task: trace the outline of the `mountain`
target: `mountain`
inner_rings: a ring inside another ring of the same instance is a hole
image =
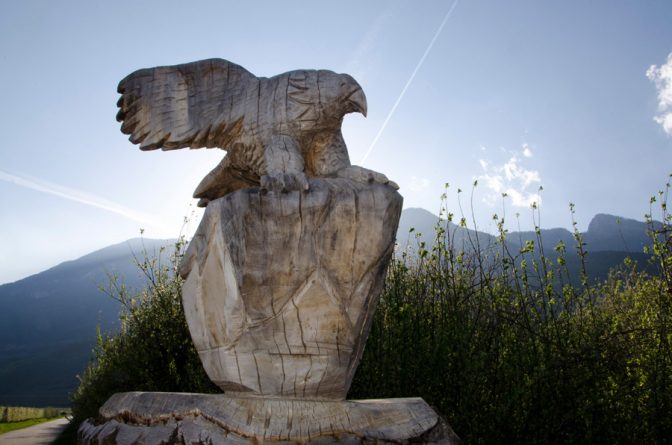
[[[66,262],[45,271],[12,283],[0,285],[0,405],[64,406],[69,404],[68,395],[77,385],[76,375],[81,373],[91,358],[91,353],[95,343],[97,325],[104,332],[110,333],[118,330],[119,303],[103,293],[99,288],[109,283],[109,274],[120,276],[130,289],[139,289],[144,286],[145,281],[135,264],[134,257],[154,256],[165,246],[162,261],[167,262],[175,240],[132,239],[126,242],[104,248],[75,260]],[[641,250],[648,241],[646,233],[647,226],[642,222],[601,214],[594,217],[583,236],[586,243],[588,270],[592,279],[605,279],[610,268],[620,265],[627,255],[646,268],[648,258]],[[402,212],[397,237],[400,247],[417,247],[417,241],[424,241],[429,249],[434,241],[434,229],[439,217],[424,209],[410,208]],[[565,243],[567,250],[567,263],[570,273],[578,283],[580,259],[574,252],[574,235],[565,229],[543,229],[541,235],[546,254],[553,259],[556,254],[553,248],[560,240]],[[447,227],[454,246],[471,251],[477,243],[483,251],[496,242],[496,236],[465,229],[451,223]],[[533,232],[512,232],[507,235],[507,247],[515,254],[528,239],[537,242],[537,234]]]
[[[167,240],[132,239],[126,242],[104,248],[73,261],[65,262],[45,271],[12,283],[0,285],[0,395],[0,405],[68,406],[68,395],[77,385],[76,375],[81,373],[91,357],[91,352],[95,343],[97,325],[104,332],[113,332],[118,329],[119,303],[101,291],[100,287],[108,283],[110,273],[121,277],[130,289],[143,287],[144,280],[133,259],[135,255],[141,259],[145,250],[150,257],[156,255],[163,246],[169,254],[175,241]]]
[[[595,251],[613,251],[642,252],[645,245],[650,245],[651,241],[647,233],[648,228],[646,223],[630,219],[623,218],[605,214],[598,214],[590,221],[587,232],[584,235],[584,240],[590,248]],[[660,223],[654,222],[654,228],[660,228]]]
[[[598,214],[589,222],[588,231],[581,233],[584,244],[584,250],[588,252],[585,258],[589,277],[594,280],[604,280],[613,268],[622,265],[627,256],[638,263],[639,267],[651,273],[656,273],[648,261],[649,256],[643,252],[644,246],[651,244],[648,234],[649,228],[646,223],[638,221],[605,214]],[[566,262],[573,283],[579,283],[581,261],[575,250],[576,242],[573,233],[563,228],[542,229],[540,235],[533,231],[509,232],[506,237],[506,246],[514,256],[527,242],[534,241],[537,250],[541,240],[545,256],[554,261],[559,255],[554,249],[560,242],[564,242],[566,250]],[[416,208],[409,208],[402,211],[397,238],[401,251],[411,248],[417,250],[418,242],[424,242],[428,249],[435,241],[435,228],[439,217],[424,209]],[[450,235],[452,245],[461,250],[474,251],[480,248],[482,252],[493,247],[497,241],[496,236],[460,227],[452,222],[447,224],[443,220],[442,225]],[[662,225],[658,222],[653,222],[654,230]]]
[[[397,235],[397,242],[402,249],[411,248],[415,248],[419,242],[424,242],[427,248],[433,245],[435,240],[435,228],[439,217],[424,209],[420,208],[408,208],[403,210],[400,220]],[[496,237],[486,233],[460,227],[452,222],[447,225],[444,220],[441,227],[448,228],[448,234],[450,237],[452,245],[460,249],[469,250],[477,244],[483,248],[496,243]]]

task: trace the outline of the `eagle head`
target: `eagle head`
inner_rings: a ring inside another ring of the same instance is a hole
[[[320,70],[318,76],[318,81],[320,100],[327,115],[340,121],[345,114],[355,112],[362,113],[366,118],[367,112],[367,104],[366,97],[362,88],[353,77],[347,74],[338,74],[330,71]]]

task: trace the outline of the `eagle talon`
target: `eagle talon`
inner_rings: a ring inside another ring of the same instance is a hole
[[[369,184],[376,183],[390,186],[397,190],[400,188],[395,182],[388,179],[384,174],[359,166],[352,165],[338,171],[337,177],[348,179]]]
[[[303,172],[297,172],[295,173],[271,173],[260,177],[261,191],[281,192],[302,191],[308,190],[309,186],[308,180]]]

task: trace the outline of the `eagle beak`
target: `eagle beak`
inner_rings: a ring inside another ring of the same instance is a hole
[[[359,87],[352,93],[351,93],[347,100],[348,106],[348,112],[358,112],[362,114],[366,117],[367,115],[367,104],[366,97],[361,87]]]

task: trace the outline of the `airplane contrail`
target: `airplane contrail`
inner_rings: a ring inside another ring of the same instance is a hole
[[[421,67],[447,22],[456,6],[459,0],[455,0],[451,7],[446,14],[444,18],[425,51],[395,102],[367,151],[361,160],[359,165],[363,165],[381,136],[391,118],[410,85],[413,81],[417,73]]]
[[[163,228],[162,224],[157,222],[156,219],[140,213],[121,205],[99,197],[81,191],[56,184],[44,180],[13,174],[6,171],[0,170],[0,180],[7,182],[26,188],[60,197],[66,199],[108,211],[122,216],[128,219],[158,228]]]

